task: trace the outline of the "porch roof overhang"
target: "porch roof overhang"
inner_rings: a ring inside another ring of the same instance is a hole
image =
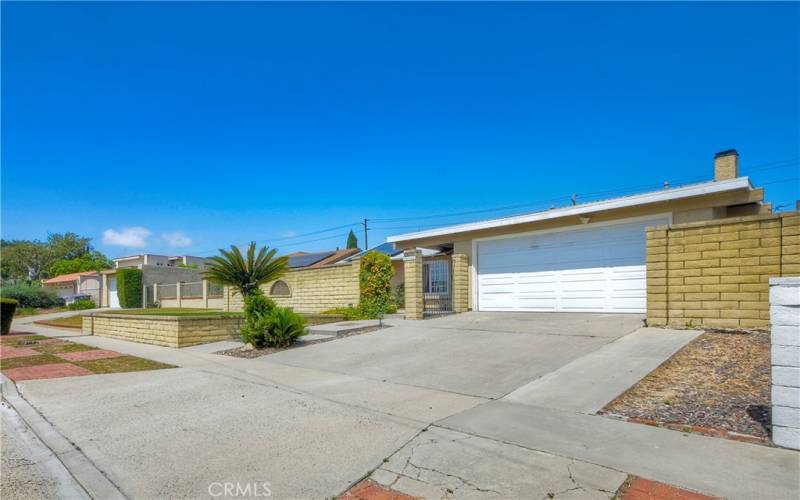
[[[736,191],[753,189],[748,176],[720,181],[712,181],[680,187],[620,197],[560,208],[488,220],[460,224],[388,237],[387,241],[395,244],[429,238],[434,238],[471,232],[574,216],[586,215],[598,212],[634,207],[663,202],[677,201],[702,196]]]

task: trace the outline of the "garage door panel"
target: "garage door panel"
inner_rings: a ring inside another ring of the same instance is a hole
[[[526,235],[479,242],[477,247],[478,289],[478,308],[485,310],[620,312],[644,312],[646,306],[645,227],[667,223],[665,219],[650,220],[596,227],[589,226],[574,230]]]

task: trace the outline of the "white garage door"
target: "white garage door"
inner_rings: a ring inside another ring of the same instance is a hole
[[[668,223],[668,219],[655,219],[595,227],[588,225],[578,229],[555,232],[535,233],[519,236],[477,242],[478,310],[486,311],[622,312],[641,313],[646,311],[645,227]]]

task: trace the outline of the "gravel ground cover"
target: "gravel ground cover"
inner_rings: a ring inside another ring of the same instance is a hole
[[[770,438],[770,392],[771,380],[770,351],[770,334],[763,331],[707,331],[686,346],[669,360],[603,409],[604,413],[636,420],[687,426],[687,430],[715,430],[766,439]]]

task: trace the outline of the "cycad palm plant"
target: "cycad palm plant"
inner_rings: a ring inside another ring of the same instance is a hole
[[[278,249],[270,249],[266,246],[262,247],[256,256],[256,243],[251,241],[245,257],[237,246],[231,245],[230,251],[219,249],[220,255],[209,258],[211,263],[202,274],[205,279],[234,287],[245,297],[259,288],[261,284],[278,279],[288,270],[288,257],[274,257]]]

